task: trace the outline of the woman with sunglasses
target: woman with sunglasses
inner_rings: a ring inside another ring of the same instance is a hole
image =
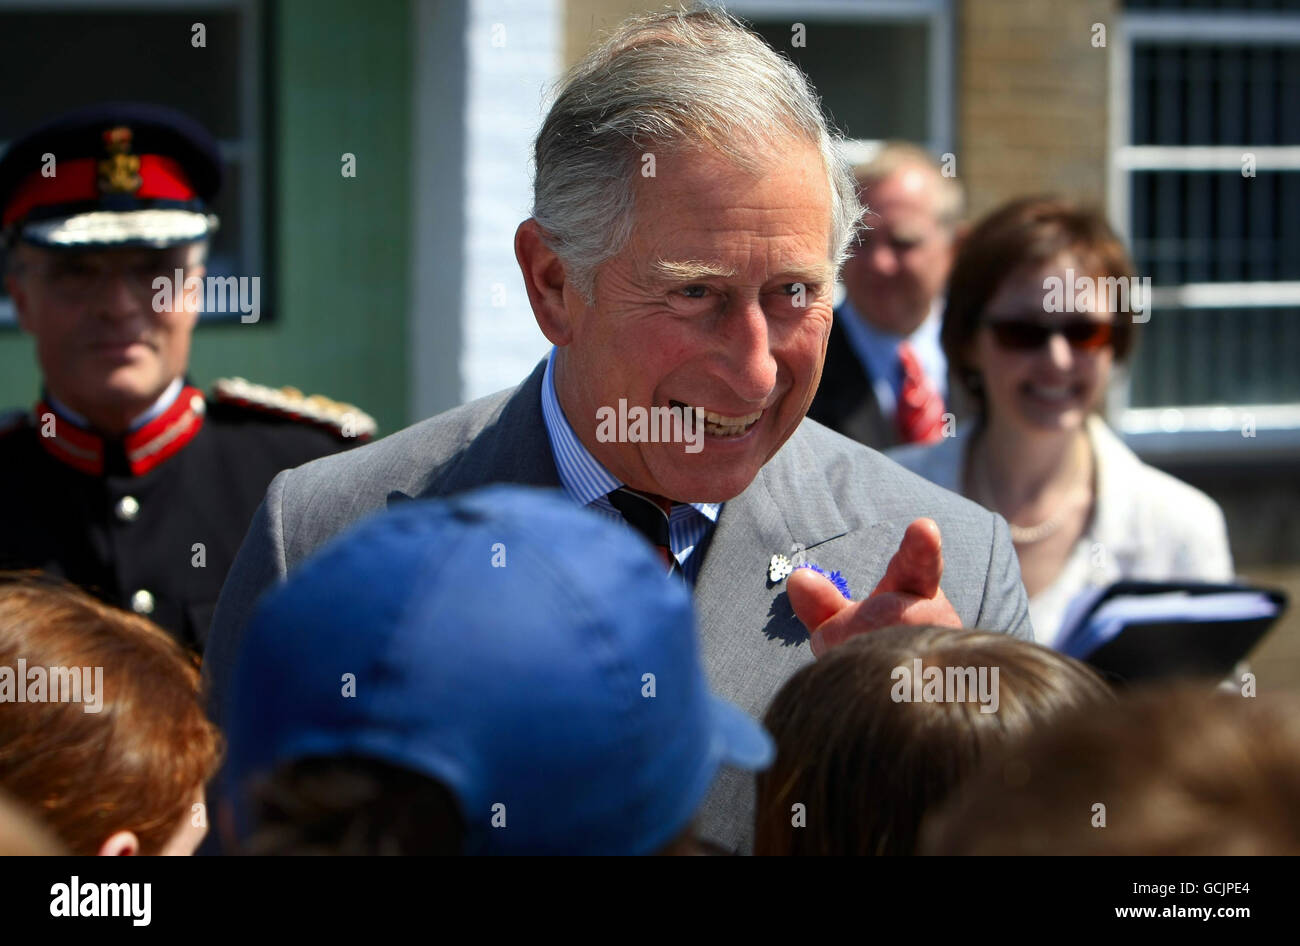
[[[892,451],[890,456],[906,467],[1001,514],[1008,521],[1019,558],[1037,641],[1052,645],[1069,602],[1082,591],[1122,579],[1229,581],[1234,573],[1222,511],[1202,492],[1141,462],[1101,418],[1100,411],[1114,364],[1128,359],[1134,340],[1133,298],[1125,292],[1135,271],[1122,243],[1100,215],[1055,198],[1027,198],[1008,203],[980,222],[964,240],[951,274],[941,341],[956,384],[970,400],[972,417],[951,436],[929,447],[911,446]],[[1092,305],[1083,287],[1090,282]]]

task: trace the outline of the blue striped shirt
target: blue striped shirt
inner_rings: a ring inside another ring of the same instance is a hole
[[[609,502],[608,493],[625,485],[610,473],[583,445],[568,422],[556,394],[553,370],[555,351],[553,347],[548,357],[542,388],[542,412],[558,473],[565,492],[578,504],[592,509],[612,520],[626,525],[623,515]],[[723,503],[674,503],[669,518],[671,550],[686,580],[694,585],[703,556],[693,554],[715,526]]]

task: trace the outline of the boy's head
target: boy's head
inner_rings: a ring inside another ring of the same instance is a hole
[[[928,854],[1205,855],[1300,855],[1300,700],[1288,693],[1250,697],[1187,683],[1126,692],[1117,702],[1078,715],[1011,748],[969,781],[926,825],[921,851]]]
[[[251,782],[250,807],[255,828],[240,852],[249,855],[410,856],[442,856],[460,854],[465,832],[457,801],[443,784],[429,776],[406,767],[363,756],[304,757],[278,766],[276,770]]]
[[[194,660],[169,635],[143,618],[100,603],[83,592],[55,581],[22,575],[0,575],[0,783],[11,796],[34,811],[73,854],[190,854],[205,834],[204,785],[216,770],[220,751],[220,735],[207,719],[198,694],[199,676]]]
[[[664,577],[662,562],[639,536],[551,493],[514,487],[496,487],[443,500],[406,503],[365,523],[312,559],[263,602],[248,629],[229,698],[230,780],[242,840],[275,826],[284,846],[339,847],[352,842],[343,829],[368,833],[376,845],[406,816],[432,847],[469,853],[656,853],[685,831],[722,763],[758,768],[770,759],[771,743],[757,722],[710,694],[699,662],[690,594],[679,580]],[[356,805],[338,802],[349,791]]]
[[[935,627],[894,627],[853,638],[795,674],[777,695],[764,719],[777,744],[776,762],[759,777],[755,854],[914,854],[920,822],[986,754],[1075,708],[1112,700],[1108,686],[1083,665],[1048,649],[1000,634]]]

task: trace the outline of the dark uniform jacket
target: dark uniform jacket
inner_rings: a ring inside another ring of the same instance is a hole
[[[807,416],[845,436],[881,451],[898,444],[898,434],[892,418],[886,418],[876,399],[873,383],[842,326],[842,319],[853,317],[849,312],[837,311],[832,326],[820,384]]]
[[[355,425],[337,419],[343,405],[303,397],[290,389],[278,391],[236,380],[222,383],[209,398],[188,385],[167,411],[123,439],[107,440],[64,419],[42,402],[31,413],[16,413],[0,420],[0,494],[8,498],[0,517],[0,569],[40,569],[70,580],[105,601],[149,617],[200,653],[222,584],[266,488],[277,473],[368,439],[374,421],[357,412]]]

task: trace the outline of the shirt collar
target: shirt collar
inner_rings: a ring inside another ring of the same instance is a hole
[[[612,474],[586,449],[572,429],[559,402],[554,379],[554,361],[556,350],[554,346],[548,356],[542,386],[542,413],[556,466],[563,489],[576,503],[585,506],[602,499],[624,484]],[[688,507],[715,523],[723,503],[675,503],[672,515],[677,516],[679,508]]]
[[[128,427],[128,431],[135,431],[154,419],[162,415],[176,400],[184,386],[182,378],[177,377],[170,384],[155,403],[150,408],[134,419]]]
[[[55,423],[56,409],[46,400],[38,401],[32,413],[42,426],[41,446],[57,460],[81,472],[92,476],[129,474],[135,476],[144,475],[181,450],[195,438],[201,429],[206,411],[206,401],[198,389],[181,383],[175,392],[164,394],[152,409],[137,419],[132,428],[119,437],[105,438],[90,428],[78,425],[75,418],[64,415],[62,422]],[[47,413],[50,426],[46,431]]]
[[[896,350],[902,339],[882,332],[867,324],[850,300],[845,298],[841,310],[841,322],[850,345],[873,378],[889,377],[897,357]]]
[[[909,341],[914,345],[937,344],[941,330],[944,301],[942,297],[937,297],[925,319],[909,336],[899,336],[874,327],[866,321],[847,296],[840,307],[846,333],[860,356],[866,359],[879,358],[890,365],[897,359],[897,350],[903,341]]]
[[[168,386],[152,406],[133,420],[126,429],[128,433],[139,429],[152,420],[162,415],[176,400],[184,386],[182,378],[177,377]],[[78,426],[88,430],[91,426],[88,420],[68,407],[47,390],[44,400],[58,415]]]

